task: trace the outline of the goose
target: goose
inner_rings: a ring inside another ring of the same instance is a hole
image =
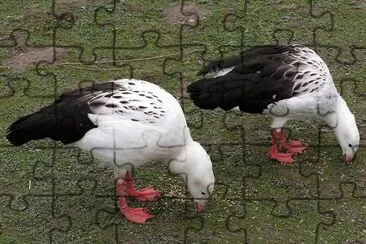
[[[197,142],[192,139],[184,114],[177,100],[170,94],[157,85],[142,80],[132,79],[119,79],[101,83],[67,92],[58,97],[55,102],[34,113],[22,117],[13,123],[7,130],[6,138],[15,146],[20,146],[30,141],[47,138],[77,147],[92,154],[104,166],[113,168],[116,185],[116,191],[120,213],[130,221],[141,224],[154,216],[149,213],[146,208],[128,208],[126,196],[133,197],[140,201],[154,201],[161,193],[150,186],[137,191],[133,183],[133,169],[152,161],[160,161],[166,164],[171,172],[178,174],[183,178],[191,195],[194,199],[196,211],[202,211],[214,189],[214,177],[211,159],[203,147]]]
[[[360,137],[354,116],[336,88],[329,70],[322,58],[314,50],[299,44],[289,45],[265,45],[253,47],[236,55],[212,62],[202,68],[198,74],[204,78],[194,82],[187,87],[187,91],[196,106],[202,109],[213,109],[220,108],[224,110],[228,110],[237,108],[243,112],[255,114],[264,114],[272,118],[271,128],[272,144],[267,156],[283,164],[294,164],[293,154],[303,153],[306,147],[302,141],[287,141],[285,131],[283,127],[288,120],[296,120],[318,119],[324,121],[331,127],[335,134],[342,151],[345,163],[348,164],[353,161],[359,146]]]

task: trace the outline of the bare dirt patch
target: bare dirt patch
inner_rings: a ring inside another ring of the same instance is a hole
[[[23,52],[18,52],[14,51],[9,58],[4,60],[2,65],[7,67],[11,69],[16,72],[22,73],[28,68],[35,68],[36,64],[42,61],[49,62],[54,64],[67,57],[68,55],[67,49],[61,48],[56,48],[56,52],[55,63],[54,60],[54,47],[46,47],[44,48],[29,48]]]
[[[202,20],[206,18],[210,15],[210,12],[192,3],[186,3],[181,11],[181,6],[179,3],[178,5],[164,10],[162,14],[170,24],[177,25],[177,24],[194,23],[197,21],[197,15],[201,21]]]

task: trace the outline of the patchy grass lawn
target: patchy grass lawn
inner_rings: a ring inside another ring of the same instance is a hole
[[[291,138],[303,138],[311,146],[307,152],[296,157],[296,164],[292,166],[277,165],[264,156],[270,145],[269,120],[261,116],[236,112],[200,111],[188,100],[184,90],[186,85],[197,79],[196,74],[203,63],[254,45],[270,43],[301,43],[312,46],[317,45],[316,49],[329,65],[335,81],[355,115],[361,131],[365,135],[366,45],[360,17],[365,11],[366,6],[355,1],[345,1],[341,4],[315,5],[311,13],[309,4],[304,1],[252,1],[246,4],[226,0],[222,1],[201,0],[186,4],[183,15],[176,1],[118,1],[114,7],[113,1],[60,0],[48,1],[8,1],[0,3],[0,73],[0,134],[4,135],[6,129],[14,120],[53,101],[54,97],[67,90],[115,78],[130,77],[147,80],[160,85],[180,99],[194,138],[205,146],[212,157],[217,184],[212,201],[204,213],[195,214],[190,200],[179,177],[171,175],[164,166],[156,162],[135,172],[138,186],[154,186],[164,193],[157,202],[145,203],[131,202],[131,206],[146,206],[156,217],[144,225],[133,224],[120,217],[115,203],[113,178],[110,170],[101,168],[85,153],[48,140],[33,142],[18,148],[11,147],[3,135],[0,139],[0,243],[179,243],[183,242],[192,243],[354,243],[366,240],[366,180],[364,138],[356,162],[347,168],[340,160],[340,150],[332,133],[320,131],[321,125],[315,122],[294,122],[287,125]],[[321,15],[323,6],[333,14],[334,31],[330,14]],[[53,45],[58,46],[54,57]]]

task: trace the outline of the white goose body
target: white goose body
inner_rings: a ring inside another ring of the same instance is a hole
[[[139,80],[118,80],[113,82],[120,87],[115,89],[111,97],[109,92],[100,94],[88,102],[94,114],[88,114],[90,119],[97,127],[88,131],[81,139],[74,143],[78,147],[84,150],[92,152],[93,156],[108,164],[112,167],[116,164],[120,166],[126,163],[131,164],[135,167],[154,160],[162,160],[167,163],[171,159],[178,157],[184,146],[193,143],[182,111],[178,102],[173,96],[154,84]],[[100,106],[93,106],[93,104],[105,104]]]

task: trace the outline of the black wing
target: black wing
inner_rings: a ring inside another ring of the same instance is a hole
[[[293,80],[296,75],[301,64],[292,54],[296,53],[298,45],[265,45],[251,48],[237,56],[230,57],[226,59],[216,61],[205,66],[199,73],[203,75],[211,72],[215,72],[224,68],[234,67],[232,71],[220,77],[204,79],[195,82],[188,86],[187,89],[194,104],[200,108],[207,109],[213,109],[219,107],[225,110],[238,106],[242,111],[252,113],[262,113],[263,109],[267,108],[268,104],[284,99],[292,97],[294,84]]]
[[[7,139],[14,145],[19,146],[31,140],[42,139],[48,137],[56,141],[60,141],[65,144],[74,142],[82,138],[87,131],[96,127],[90,120],[88,117],[88,113],[92,113],[89,106],[88,101],[102,93],[111,92],[120,87],[113,82],[105,82],[107,83],[96,84],[92,86],[71,91],[63,94],[52,104],[32,114],[24,116],[12,124],[7,130]]]

